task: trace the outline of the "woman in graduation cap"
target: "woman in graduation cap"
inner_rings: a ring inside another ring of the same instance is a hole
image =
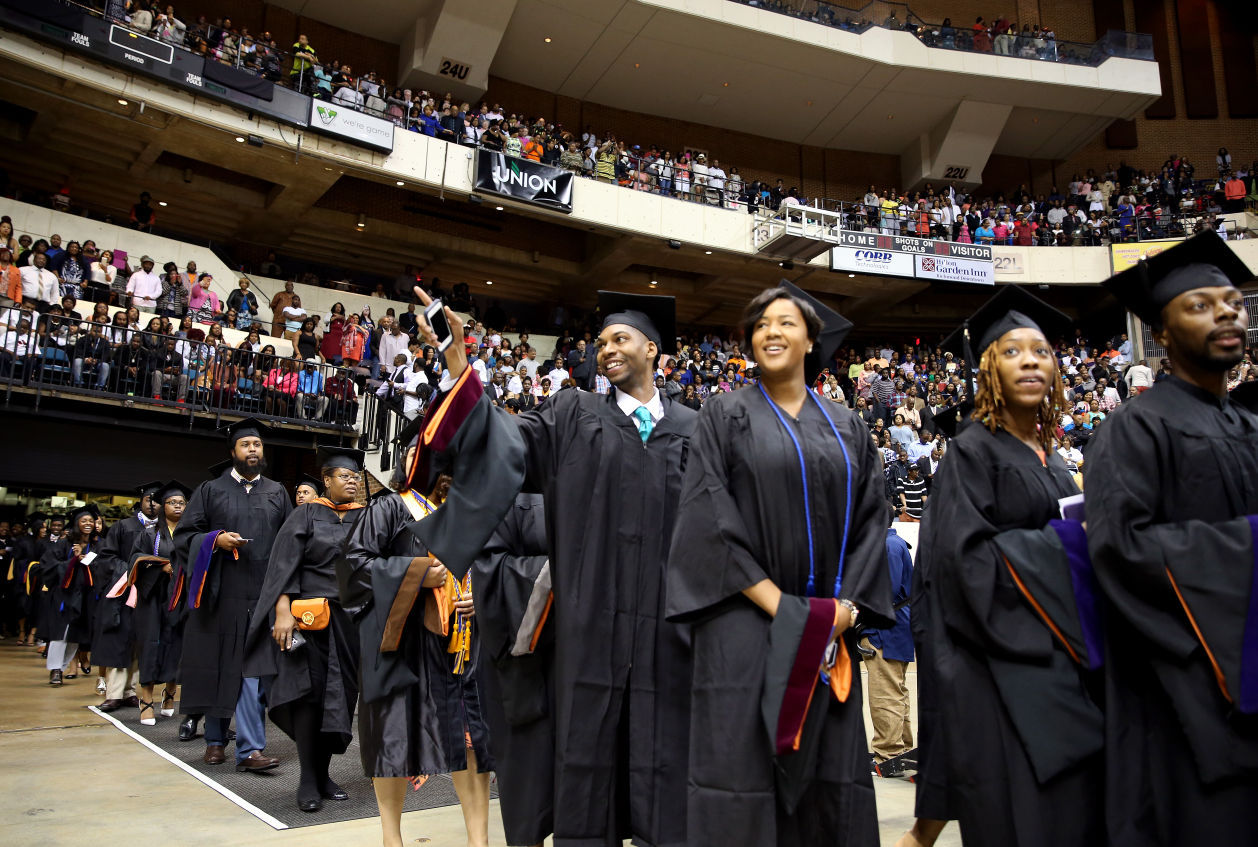
[[[486,727],[480,712],[471,627],[473,608],[469,581],[455,580],[412,528],[432,521],[451,488],[449,476],[431,471],[424,452],[412,446],[406,453],[407,482],[399,493],[388,493],[373,500],[351,532],[337,568],[341,602],[357,626],[365,655],[374,658],[362,666],[362,697],[359,707],[359,740],[364,771],[372,778],[381,819],[385,847],[401,847],[401,809],[409,786],[417,789],[431,774],[450,773],[463,810],[469,845],[488,845],[489,772],[493,769]],[[426,421],[419,417],[401,434],[405,444],[416,438]]]
[[[96,520],[99,512],[95,504],[88,504],[74,510],[69,517],[68,530],[65,535],[47,546],[40,558],[40,574],[42,582],[49,590],[49,608],[46,635],[48,646],[46,659],[50,685],[60,686],[64,677],[75,678],[76,673],[64,674],[76,657],[80,642],[90,637],[89,605],[93,581],[90,565],[94,559],[93,547],[97,545]]]
[[[345,752],[353,736],[352,719],[358,692],[358,642],[356,629],[341,606],[337,591],[335,564],[346,538],[364,512],[357,500],[363,485],[363,450],[319,446],[317,454],[322,486],[327,494],[301,501],[280,529],[273,546],[246,643],[245,674],[265,679],[271,721],[296,741],[300,767],[296,803],[303,812],[319,812],[325,799],[346,800],[349,796],[328,776],[331,757]]]
[[[139,703],[141,724],[152,725],[156,723],[153,699],[155,684],[163,684],[163,696],[160,709],[163,716],[170,717],[175,714],[176,681],[182,648],[182,608],[172,608],[169,601],[175,531],[193,491],[176,479],[158,486],[151,494],[159,510],[156,521],[145,526],[133,543],[130,559],[128,582],[135,594],[133,623],[138,654]]]
[[[863,422],[849,409],[822,399],[808,387],[852,324],[788,282],[754,297],[745,310],[743,330],[761,374],[758,387],[711,397],[701,410],[691,449],[668,566],[667,610],[671,619],[692,622],[693,666],[687,845],[877,845],[878,826],[863,720],[855,634],[849,631],[858,618],[874,627],[890,627],[894,620],[885,547],[885,507],[880,460]]]
[[[1101,714],[1095,671],[1101,660],[1095,597],[1081,524],[1058,521],[1061,499],[1080,493],[1068,469],[1052,447],[1054,428],[1066,407],[1056,357],[1047,335],[1070,327],[1068,317],[1014,286],[1007,286],[943,344],[979,364],[972,420],[955,438],[936,473],[922,531],[913,610],[918,643],[921,722],[917,800],[918,825],[899,844],[931,843],[946,819],[958,819],[964,844],[1014,847],[1103,844],[1105,835],[1101,801]]]

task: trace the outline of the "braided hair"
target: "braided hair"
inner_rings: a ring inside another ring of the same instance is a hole
[[[992,343],[984,352],[980,358],[975,391],[975,408],[971,419],[978,421],[993,433],[1001,426],[1007,413],[997,366],[997,345]],[[1042,447],[1046,452],[1051,449],[1055,430],[1067,407],[1060,376],[1054,367],[1049,387],[1036,413],[1038,427],[1037,436]]]

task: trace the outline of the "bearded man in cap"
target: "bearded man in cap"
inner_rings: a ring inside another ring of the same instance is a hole
[[[264,439],[270,433],[265,425],[251,417],[226,428],[232,464],[215,478],[202,483],[194,492],[174,534],[174,572],[171,604],[186,603],[187,612],[180,672],[182,713],[205,714],[206,764],[222,764],[230,719],[235,715],[237,771],[261,771],[276,767],[279,760],[265,755],[265,709],[259,679],[243,677],[245,639],[250,617],[258,600],[273,542],[293,507],[283,486],[265,477]]]

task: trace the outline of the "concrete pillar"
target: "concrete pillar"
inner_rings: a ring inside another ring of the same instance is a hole
[[[981,184],[983,170],[1012,110],[1010,105],[963,101],[947,118],[909,144],[901,154],[902,183],[906,192],[926,181],[942,184],[954,183],[959,187]]]
[[[404,88],[429,90],[435,93],[452,92],[457,99],[474,101],[488,89],[489,69],[516,6],[516,0],[478,0],[474,4],[462,0],[436,0],[425,4],[411,29],[402,40],[399,53],[399,77]]]

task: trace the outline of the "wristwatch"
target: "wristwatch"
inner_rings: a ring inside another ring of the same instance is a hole
[[[840,599],[839,604],[848,609],[850,613],[850,626],[853,627],[856,625],[860,611],[854,603],[848,599]]]

